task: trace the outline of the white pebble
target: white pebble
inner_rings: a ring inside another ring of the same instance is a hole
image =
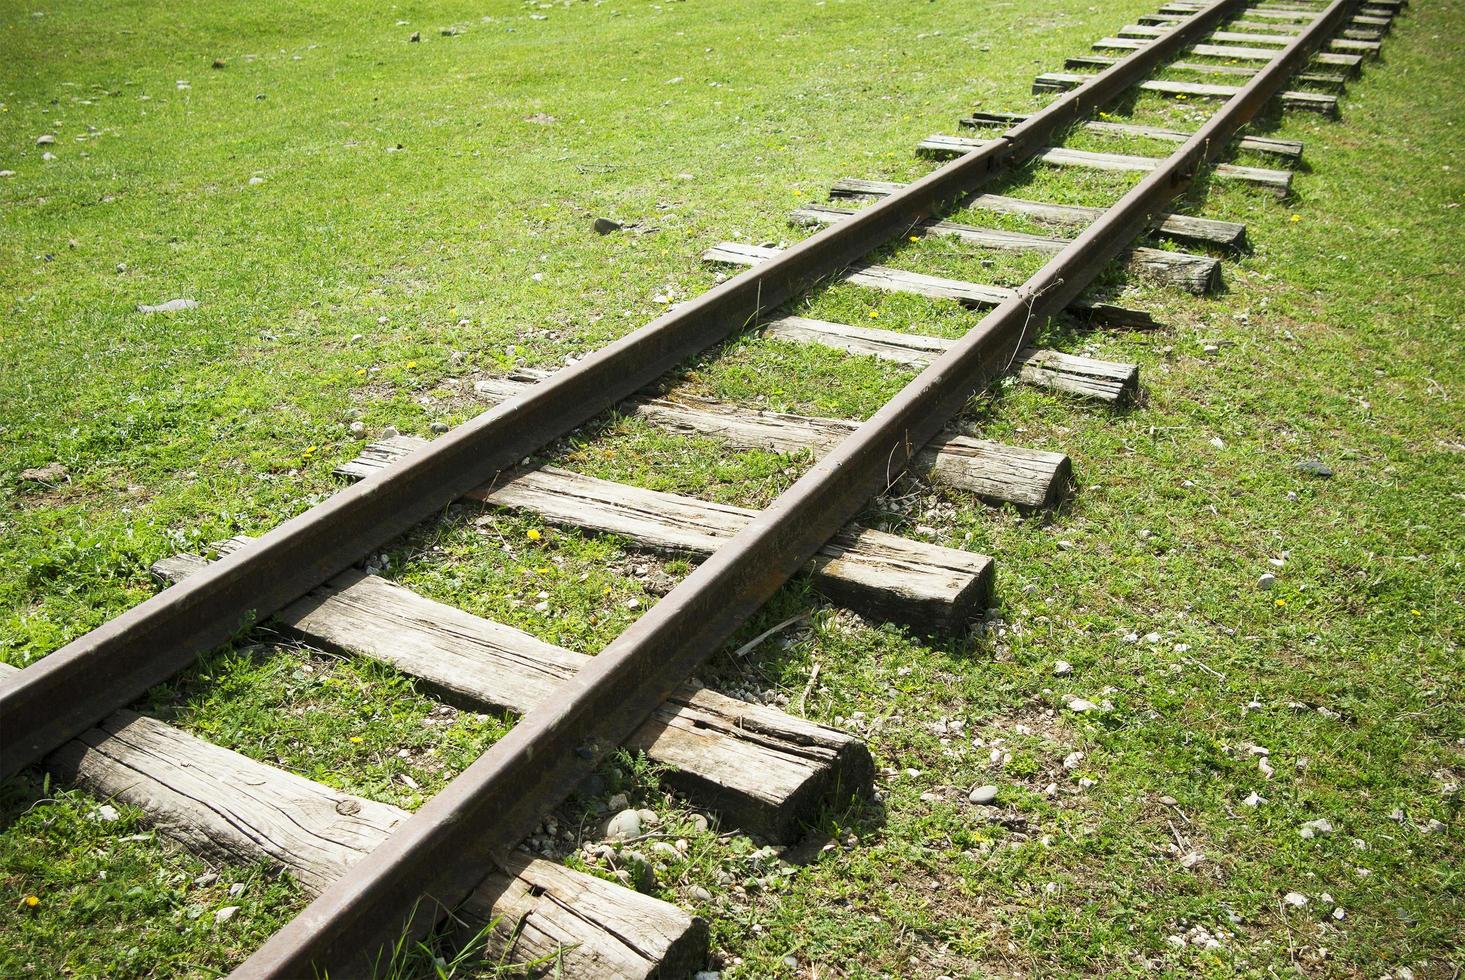
[[[1070,663],[1064,660],[1057,660],[1053,667],[1053,674],[1056,676],[1064,676],[1072,673],[1073,667]]]

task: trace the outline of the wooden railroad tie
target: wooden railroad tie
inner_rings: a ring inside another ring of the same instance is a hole
[[[961,200],[960,207],[979,208],[1001,214],[1019,215],[1038,222],[1066,228],[1082,227],[1097,219],[1103,208],[1032,201],[1002,195],[978,193]],[[1152,231],[1156,235],[1181,244],[1222,248],[1238,252],[1246,247],[1245,224],[1165,212],[1161,212]],[[839,199],[877,199],[899,191],[904,183],[843,177],[831,186],[830,196]]]
[[[397,807],[341,792],[218,746],[173,727],[123,709],[47,756],[42,766],[57,778],[79,785],[99,797],[142,808],[152,826],[204,859],[245,863],[263,860],[290,873],[312,897],[389,836],[411,814]],[[491,923],[485,953],[519,963],[547,959],[570,976],[624,979],[688,975],[705,963],[709,936],[705,922],[673,905],[553,862],[515,851],[502,868],[487,875],[458,913],[458,939],[466,940]],[[17,669],[0,663],[0,677]]]
[[[1149,172],[1163,163],[1159,158],[1078,150],[1061,147],[1047,147],[1035,155],[1036,161],[1052,166],[1123,172]],[[1282,200],[1290,193],[1292,172],[1221,163],[1214,166],[1211,171],[1218,179],[1247,183],[1263,189]],[[927,138],[918,145],[918,151],[932,157],[945,158],[961,156],[985,145],[991,141],[967,137],[938,134]]]
[[[961,631],[990,605],[994,562],[986,556],[907,539],[898,535],[851,526],[823,546],[810,568],[816,588],[830,599],[863,614],[906,624],[928,632]],[[469,492],[464,498],[534,513],[550,523],[618,536],[644,549],[706,557],[758,516],[758,511],[640,488],[544,466],[504,474],[493,485]],[[401,436],[368,445],[360,456],[336,470],[348,479],[366,477],[427,444],[425,440]]]
[[[752,704],[694,685],[683,686],[625,745],[670,769],[665,778],[672,787],[750,834],[785,843],[795,840],[824,807],[836,806],[869,792],[873,770],[870,755],[861,740],[834,729],[795,718],[774,708]],[[334,578],[276,616],[277,622],[308,643],[377,660],[421,681],[457,704],[521,714],[552,695],[556,686],[579,671],[591,657],[551,645],[527,633],[428,599],[377,575],[353,569]],[[207,558],[183,553],[154,564],[154,573],[166,582],[177,582],[207,566]],[[220,555],[248,546],[250,539],[236,538],[216,545]]]
[[[1167,70],[1185,71],[1200,74],[1220,75],[1240,77],[1254,77],[1261,69],[1239,66],[1197,62],[1177,62],[1167,65]],[[1347,79],[1343,74],[1324,72],[1309,72],[1296,75],[1297,81],[1330,89],[1335,94],[1340,93],[1346,85]],[[1068,56],[1064,62],[1065,69],[1104,69],[1118,63],[1118,58],[1100,55]],[[1243,138],[1238,144],[1245,148],[1248,138]]]
[[[1215,31],[1210,36],[1212,40],[1218,42],[1230,42],[1258,46],[1274,45],[1279,48],[1284,47],[1293,39],[1272,34],[1228,31]],[[1333,52],[1361,54],[1371,57],[1377,57],[1381,46],[1380,42],[1343,38],[1327,41],[1327,49]],[[1117,33],[1120,38],[1154,39],[1168,32],[1166,28],[1135,24],[1126,26]]]
[[[1071,462],[1065,454],[1006,445],[969,436],[951,427],[934,439],[913,461],[911,469],[938,483],[970,492],[992,503],[1011,503],[1028,510],[1054,506],[1068,495],[1072,478]],[[711,436],[739,449],[759,449],[782,453],[805,451],[825,453],[858,427],[857,421],[803,416],[754,409],[701,398],[667,396],[638,398],[621,404],[617,410],[670,431]],[[474,385],[476,394],[498,403],[521,394],[545,377],[543,372],[520,370],[507,377],[482,379]]]
[[[883,329],[852,326],[793,316],[768,321],[764,326],[766,335],[779,339],[818,344],[856,354],[871,356],[920,368],[928,365],[952,346],[953,341],[942,338],[910,334]],[[1112,405],[1122,404],[1134,399],[1139,386],[1137,365],[1105,361],[1048,350],[1027,347],[1015,356],[1013,368],[1021,379],[1039,386]]]
[[[1138,88],[1167,96],[1229,99],[1240,91],[1238,86],[1167,80],[1151,80],[1139,84]],[[1329,117],[1338,116],[1337,96],[1303,91],[1286,91],[1278,96],[1284,108],[1312,111]],[[1035,78],[1032,88],[1034,94],[1068,91],[1079,86],[1090,77],[1081,73],[1049,72]],[[1217,172],[1226,165],[1217,165]]]
[[[1130,124],[1104,120],[1089,120],[1082,125],[1086,131],[1104,135],[1131,136],[1182,144],[1193,134],[1154,126]],[[1234,142],[1239,149],[1276,156],[1290,164],[1300,161],[1304,145],[1297,141],[1255,136],[1243,136]],[[959,120],[959,125],[966,127],[1009,127],[1023,122],[1031,116],[1026,113],[1010,113],[986,111],[974,111],[971,116]],[[1118,60],[1090,56],[1095,63],[1102,62],[1111,64]],[[1239,68],[1235,71],[1255,74],[1255,70]]]
[[[1011,288],[969,282],[902,270],[874,264],[855,263],[838,275],[843,282],[890,292],[918,295],[935,299],[950,299],[970,307],[987,307],[999,305],[1015,294]],[[1112,326],[1152,328],[1158,325],[1148,313],[1103,302],[1080,298],[1069,304],[1069,312],[1079,317]],[[703,261],[750,266],[775,258],[781,250],[776,248],[724,241],[703,253]]]
[[[1252,61],[1269,62],[1277,53],[1276,49],[1216,44],[1194,44],[1189,50],[1193,55],[1237,61]],[[1344,69],[1348,75],[1355,77],[1361,73],[1362,55],[1337,52],[1315,52],[1312,56],[1313,63]],[[1151,43],[1149,39],[1118,37],[1105,37],[1093,43],[1092,47],[1097,50],[1135,51]]]
[[[1213,257],[1138,246],[1129,251],[1125,265],[1131,271],[1163,283],[1176,286],[1196,295],[1202,295],[1218,289],[1221,283],[1220,262]],[[975,226],[942,220],[927,220],[912,230],[918,234],[952,237],[976,246],[1003,251],[1030,251],[1054,255],[1072,240]],[[822,204],[810,204],[793,212],[791,218],[796,223],[808,226],[826,226],[853,216],[858,211]]]

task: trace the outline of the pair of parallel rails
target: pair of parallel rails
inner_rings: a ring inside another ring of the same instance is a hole
[[[1034,509],[1053,505],[1069,488],[1068,458],[976,439],[950,426],[971,396],[1003,374],[1111,404],[1135,395],[1137,368],[1034,348],[1028,342],[1041,322],[1060,313],[1119,326],[1154,326],[1148,314],[1082,296],[1111,261],[1199,295],[1220,283],[1216,257],[1132,245],[1146,233],[1209,249],[1243,247],[1245,227],[1166,210],[1202,172],[1287,195],[1291,172],[1214,162],[1233,146],[1295,163],[1301,144],[1237,132],[1268,104],[1337,116],[1337,90],[1373,55],[1404,0],[1174,0],[1064,66],[1035,80],[1034,91],[1063,93],[1034,114],[973,113],[963,126],[1004,128],[996,139],[935,135],[919,146],[926,155],[955,158],[913,184],[843,179],[831,199],[874,201],[858,211],[834,204],[799,208],[793,220],[821,230],[785,251],[723,242],[703,258],[752,268],[561,372],[480,382],[497,406],[431,443],[404,437],[373,445],[342,471],[359,482],[258,539],[223,542],[215,560],[179,555],[156,568],[172,587],[33,665],[0,678],[5,776],[34,763],[143,808],[164,831],[206,854],[270,860],[292,872],[315,899],[235,972],[245,978],[367,973],[388,937],[431,930],[449,909],[469,929],[494,920],[497,941],[523,959],[556,958],[570,976],[682,975],[705,959],[706,925],[674,906],[514,850],[609,750],[626,745],[669,767],[671,785],[750,833],[789,842],[822,806],[868,789],[874,771],[867,748],[853,736],[694,686],[688,679],[789,577],[807,570],[825,596],[863,612],[931,630],[959,629],[989,605],[992,559],[850,525],[857,513],[907,468],[988,499]],[[307,641],[378,659],[466,702],[522,715],[510,733],[415,814],[328,789],[125,710],[128,703],[252,623],[270,617]],[[531,511],[554,523],[617,534],[641,546],[706,556],[693,573],[594,658],[426,599],[355,565],[371,552],[460,498]],[[735,446],[814,451],[819,461],[763,512],[711,504],[518,462],[615,406],[673,430],[715,434]],[[894,360],[922,371],[866,423],[750,411],[714,402],[637,394],[687,358],[754,324],[770,336]],[[778,307],[829,280],[991,308],[963,338],[947,340],[778,315]],[[947,236],[985,248],[1039,252],[1051,258],[1015,290],[871,265],[870,252],[908,234]],[[1047,204],[987,193],[984,187],[1030,162],[1145,174],[1107,210]],[[1225,101],[1198,130],[1186,132],[1089,118],[1134,90]],[[1178,149],[1163,159],[1069,150],[1058,144],[1070,127],[1172,142]],[[1011,213],[1078,230],[1072,238],[985,229],[940,219],[955,204]],[[1227,78],[1225,83],[1148,78],[1165,70]],[[1291,78],[1332,92],[1287,91]]]

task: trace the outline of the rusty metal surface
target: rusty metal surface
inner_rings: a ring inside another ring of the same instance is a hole
[[[1061,310],[1195,175],[1279,88],[1356,2],[1337,0],[1163,164],[1043,267],[1015,297],[998,307],[694,572],[545,703],[524,716],[511,732],[247,961],[235,975],[243,977],[286,977],[307,974],[315,967],[346,967],[384,938],[398,935],[418,895],[451,907],[474,885],[476,875],[531,829],[543,812],[674,689],[873,495],[885,487],[892,462],[902,465],[961,408],[974,391],[1002,370],[1036,322]]]
[[[945,202],[956,199],[1024,160],[1095,106],[1104,104],[1242,4],[1240,0],[1218,0],[1155,41],[1061,98],[990,145],[958,159],[843,222],[813,236],[559,372],[535,388],[464,423],[406,461],[343,491],[260,537],[255,545],[215,563],[202,573],[151,598],[0,683],[0,777],[8,776],[191,663],[196,657],[271,614],[504,469],[635,392],[669,370],[913,226]]]

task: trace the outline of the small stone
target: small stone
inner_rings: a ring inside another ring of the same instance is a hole
[[[93,811],[91,815],[91,819],[102,822],[114,822],[120,819],[120,813],[115,807],[109,804],[102,804]]]
[[[689,890],[689,895],[697,901],[706,902],[711,902],[713,898],[712,893],[704,887],[699,885],[694,885]]]
[[[421,39],[420,32],[413,32],[409,38],[409,43],[419,43]]]
[[[222,69],[227,67],[227,62],[223,59],[214,59],[211,65],[212,69]]]
[[[209,872],[194,878],[193,885],[198,888],[202,888],[210,886],[217,882],[219,875],[213,872]]]
[[[399,437],[400,433],[395,427],[388,426],[382,430],[380,437],[382,439],[393,439]]]
[[[353,438],[362,439],[366,438],[366,428],[363,422],[358,421],[354,421],[349,424],[348,429]]]
[[[655,812],[649,809],[640,809],[636,811],[643,826],[648,827],[657,827],[660,823],[660,818]]]
[[[1076,751],[1068,754],[1063,760],[1062,764],[1064,769],[1071,771],[1079,766],[1085,758],[1085,753],[1080,751]]]
[[[990,785],[975,787],[969,794],[969,799],[973,804],[986,805],[994,802],[998,794],[998,787]]]
[[[693,980],[720,980],[722,974],[718,971],[698,971],[693,976]]]
[[[1308,900],[1306,896],[1294,891],[1286,894],[1283,899],[1284,903],[1294,907],[1303,907],[1308,904]]]
[[[51,134],[44,134],[36,138],[36,145],[41,146],[54,145],[56,142],[56,137]]]
[[[432,432],[440,434],[448,432],[450,430],[450,426],[443,422],[434,422],[429,426]]]
[[[1195,868],[1206,860],[1205,856],[1198,852],[1192,852],[1186,854],[1181,858],[1179,863],[1184,867],[1188,869]]]
[[[1268,801],[1253,790],[1242,802],[1243,805],[1251,808],[1255,808]]]
[[[1218,437],[1213,437],[1208,443],[1215,448],[1220,449],[1225,447],[1224,441]]]
[[[1296,468],[1306,474],[1323,479],[1331,479],[1334,475],[1334,471],[1328,466],[1319,460],[1315,459],[1307,459],[1296,464]]]
[[[1159,803],[1166,806],[1177,806],[1178,802],[1173,796],[1165,795],[1159,798]]]
[[[691,814],[690,821],[697,832],[707,832],[710,828],[710,823],[708,817],[700,813]]]
[[[598,217],[594,219],[592,226],[594,231],[601,235],[607,235],[622,229],[623,225],[615,220],[604,217]]]
[[[127,273],[128,268],[126,264],[118,262],[114,270],[119,274]]]
[[[1082,698],[1070,696],[1065,702],[1065,706],[1071,711],[1077,714],[1086,714],[1099,710],[1099,705]]]
[[[226,906],[216,911],[214,917],[215,924],[222,924],[226,923],[232,919],[240,909],[240,906]]]
[[[1311,839],[1316,836],[1330,834],[1335,830],[1330,821],[1325,818],[1320,818],[1303,823],[1299,829],[1299,834],[1305,839]]]
[[[1336,907],[1332,913],[1332,917],[1336,920],[1341,921],[1346,918],[1346,911],[1341,907]]]
[[[232,897],[236,897],[244,892],[246,887],[244,883],[240,882],[232,883],[229,889],[229,895]]]
[[[50,162],[56,160],[57,158],[55,154],[48,151],[43,153],[42,158],[43,161]]]
[[[1258,587],[1264,590],[1269,590],[1273,588],[1276,582],[1276,576],[1271,573],[1264,573],[1258,578],[1257,583]]]
[[[5,178],[14,177],[17,173],[13,170],[5,169],[0,171],[0,178]]]
[[[165,313],[174,313],[197,308],[199,304],[191,299],[177,298],[155,305],[139,304],[136,308],[138,312],[146,314]]]
[[[57,483],[67,478],[68,473],[67,468],[58,462],[51,462],[42,467],[23,469],[19,475],[19,479],[24,482],[34,482],[50,484]]]
[[[264,178],[259,176],[251,176],[247,182],[249,186],[258,186],[264,182]]]
[[[799,962],[796,956],[790,954],[784,957],[783,960],[784,965],[791,969],[797,969],[799,965]]]
[[[1424,829],[1424,833],[1431,834],[1437,834],[1442,833],[1446,830],[1446,826],[1441,820],[1431,818]]]
[[[1053,674],[1056,676],[1065,676],[1072,673],[1074,668],[1071,663],[1064,660],[1057,660],[1053,667]]]
[[[624,809],[611,818],[605,825],[604,837],[626,840],[638,837],[642,834],[642,821],[636,810]]]

